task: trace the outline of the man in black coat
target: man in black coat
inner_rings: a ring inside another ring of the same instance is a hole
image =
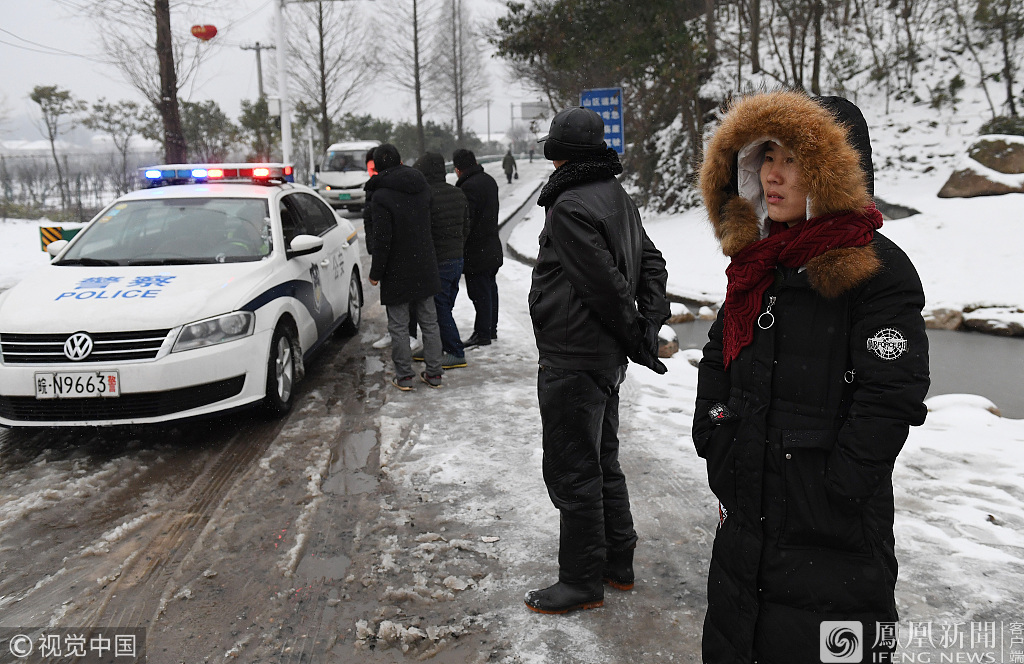
[[[498,291],[496,283],[496,274],[503,262],[503,254],[498,232],[498,184],[477,162],[474,153],[465,149],[456,149],[453,154],[453,162],[458,179],[456,184],[468,199],[471,225],[464,252],[464,271],[468,293],[476,312],[473,335],[463,344],[466,348],[490,344],[497,336],[498,308]]]
[[[555,115],[543,152],[557,167],[538,198],[547,213],[528,302],[539,352],[538,395],[543,434],[543,474],[551,500],[560,511],[559,583],[527,593],[526,606],[539,613],[561,613],[603,605],[603,582],[623,591],[634,585],[633,554],[637,539],[630,510],[626,480],[618,461],[618,390],[626,374],[627,357],[663,374],[666,369],[657,358],[657,332],[670,314],[666,293],[667,274],[665,260],[644,231],[637,207],[614,177],[623,171],[616,153],[605,145],[603,119],[590,109],[576,108]]]
[[[431,387],[441,387],[443,375],[441,345],[433,296],[441,290],[431,230],[430,210],[431,190],[422,173],[402,164],[398,150],[392,144],[384,144],[374,149],[374,160],[378,175],[373,176],[365,186],[372,195],[370,203],[373,225],[374,245],[369,280],[372,286],[381,285],[381,302],[387,309],[389,330],[392,340],[392,356],[396,374],[393,383],[401,390],[412,390],[414,376],[408,334],[410,310],[415,310],[423,338],[426,371],[420,374],[420,378]]]
[[[416,161],[415,168],[424,174],[432,190],[432,199],[430,211],[434,246],[442,288],[434,297],[436,307],[443,354],[442,364],[445,369],[461,368],[467,366],[464,349],[452,312],[457,295],[464,262],[463,249],[470,227],[467,199],[462,191],[446,181],[445,161],[441,154],[427,152]]]

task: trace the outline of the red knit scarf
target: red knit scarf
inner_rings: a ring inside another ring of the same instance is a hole
[[[873,239],[874,231],[882,226],[882,215],[872,203],[862,210],[815,217],[779,231],[746,247],[734,256],[726,271],[728,282],[726,298],[724,304],[723,360],[726,368],[753,339],[753,328],[759,314],[763,296],[773,280],[773,272],[778,265],[794,268],[806,265],[812,259],[832,249],[867,245]]]

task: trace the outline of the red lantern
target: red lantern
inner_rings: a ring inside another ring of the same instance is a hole
[[[217,28],[212,25],[195,25],[191,27],[191,34],[202,41],[208,41],[217,35]]]

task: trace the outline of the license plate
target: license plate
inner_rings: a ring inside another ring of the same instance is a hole
[[[69,372],[35,373],[35,390],[37,399],[120,397],[119,375],[117,371],[93,371],[91,372]]]
[[[341,200],[350,200],[351,198],[351,194],[347,193],[342,193],[338,195],[338,199]]]

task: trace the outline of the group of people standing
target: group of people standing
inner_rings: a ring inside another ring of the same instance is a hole
[[[726,294],[699,365],[692,435],[697,455],[706,460],[709,485],[718,500],[718,523],[709,570],[702,662],[737,664],[798,664],[825,661],[890,662],[896,645],[881,628],[896,621],[893,467],[912,426],[923,424],[929,379],[922,284],[907,254],[878,232],[883,220],[873,201],[873,172],[867,123],[857,107],[845,99],[778,90],[734,100],[707,145],[699,177],[706,210],[723,253],[729,257]],[[605,585],[622,591],[635,587],[634,555],[639,543],[619,454],[619,392],[630,360],[662,374],[667,370],[658,358],[658,331],[669,316],[666,261],[645,231],[637,207],[615,177],[623,171],[616,152],[606,145],[602,116],[580,106],[556,114],[542,150],[555,167],[537,202],[546,210],[528,301],[539,357],[537,388],[542,427],[543,479],[559,515],[558,582],[526,594],[525,605],[535,612],[558,614],[603,606]],[[396,148],[383,144],[372,152],[379,173],[367,185],[373,238],[370,283],[380,283],[395,349],[396,385],[405,390],[412,380],[406,330],[413,309],[424,332],[425,383],[440,387],[443,362],[463,351],[450,315],[461,266],[477,312],[472,343],[485,344],[496,338],[497,296],[494,277],[502,259],[497,234],[497,187],[467,150],[454,153],[458,192],[447,191],[440,155],[424,155],[413,169],[402,166]]]
[[[384,143],[367,153],[367,166],[372,175],[365,185],[367,199],[363,217],[367,248],[371,256],[369,283],[380,286],[380,302],[386,307],[395,373],[392,383],[402,391],[412,390],[416,379],[413,361],[425,361],[425,369],[418,378],[432,389],[442,387],[444,370],[466,367],[465,348],[490,344],[497,336],[498,308],[497,272],[504,258],[498,234],[498,185],[479,165],[472,151],[458,148],[452,156],[458,180],[454,186],[447,182],[444,156],[427,152],[411,167],[404,165],[396,146]],[[463,342],[452,314],[463,275],[476,312],[473,335]],[[422,354],[414,356],[409,334],[418,327],[422,340]]]
[[[709,485],[718,500],[718,523],[709,570],[702,662],[734,664],[800,664],[826,661],[891,662],[896,644],[884,628],[896,622],[893,467],[912,426],[923,424],[929,380],[922,283],[906,253],[878,232],[883,220],[873,201],[873,172],[867,123],[857,106],[840,97],[813,97],[799,91],[776,91],[734,100],[707,145],[699,178],[706,210],[723,253],[729,257],[727,293],[700,360],[692,435],[697,455],[706,460]],[[559,511],[558,582],[526,594],[525,603],[533,611],[558,614],[602,606],[605,585],[625,591],[635,586],[634,557],[638,542],[618,453],[618,391],[630,360],[662,373],[655,335],[668,315],[666,262],[645,232],[636,207],[614,177],[623,171],[615,152],[604,143],[602,118],[590,109],[574,108],[555,115],[543,152],[557,167],[539,196],[547,212],[528,301],[539,353],[538,393],[543,439],[543,474],[551,501]]]

